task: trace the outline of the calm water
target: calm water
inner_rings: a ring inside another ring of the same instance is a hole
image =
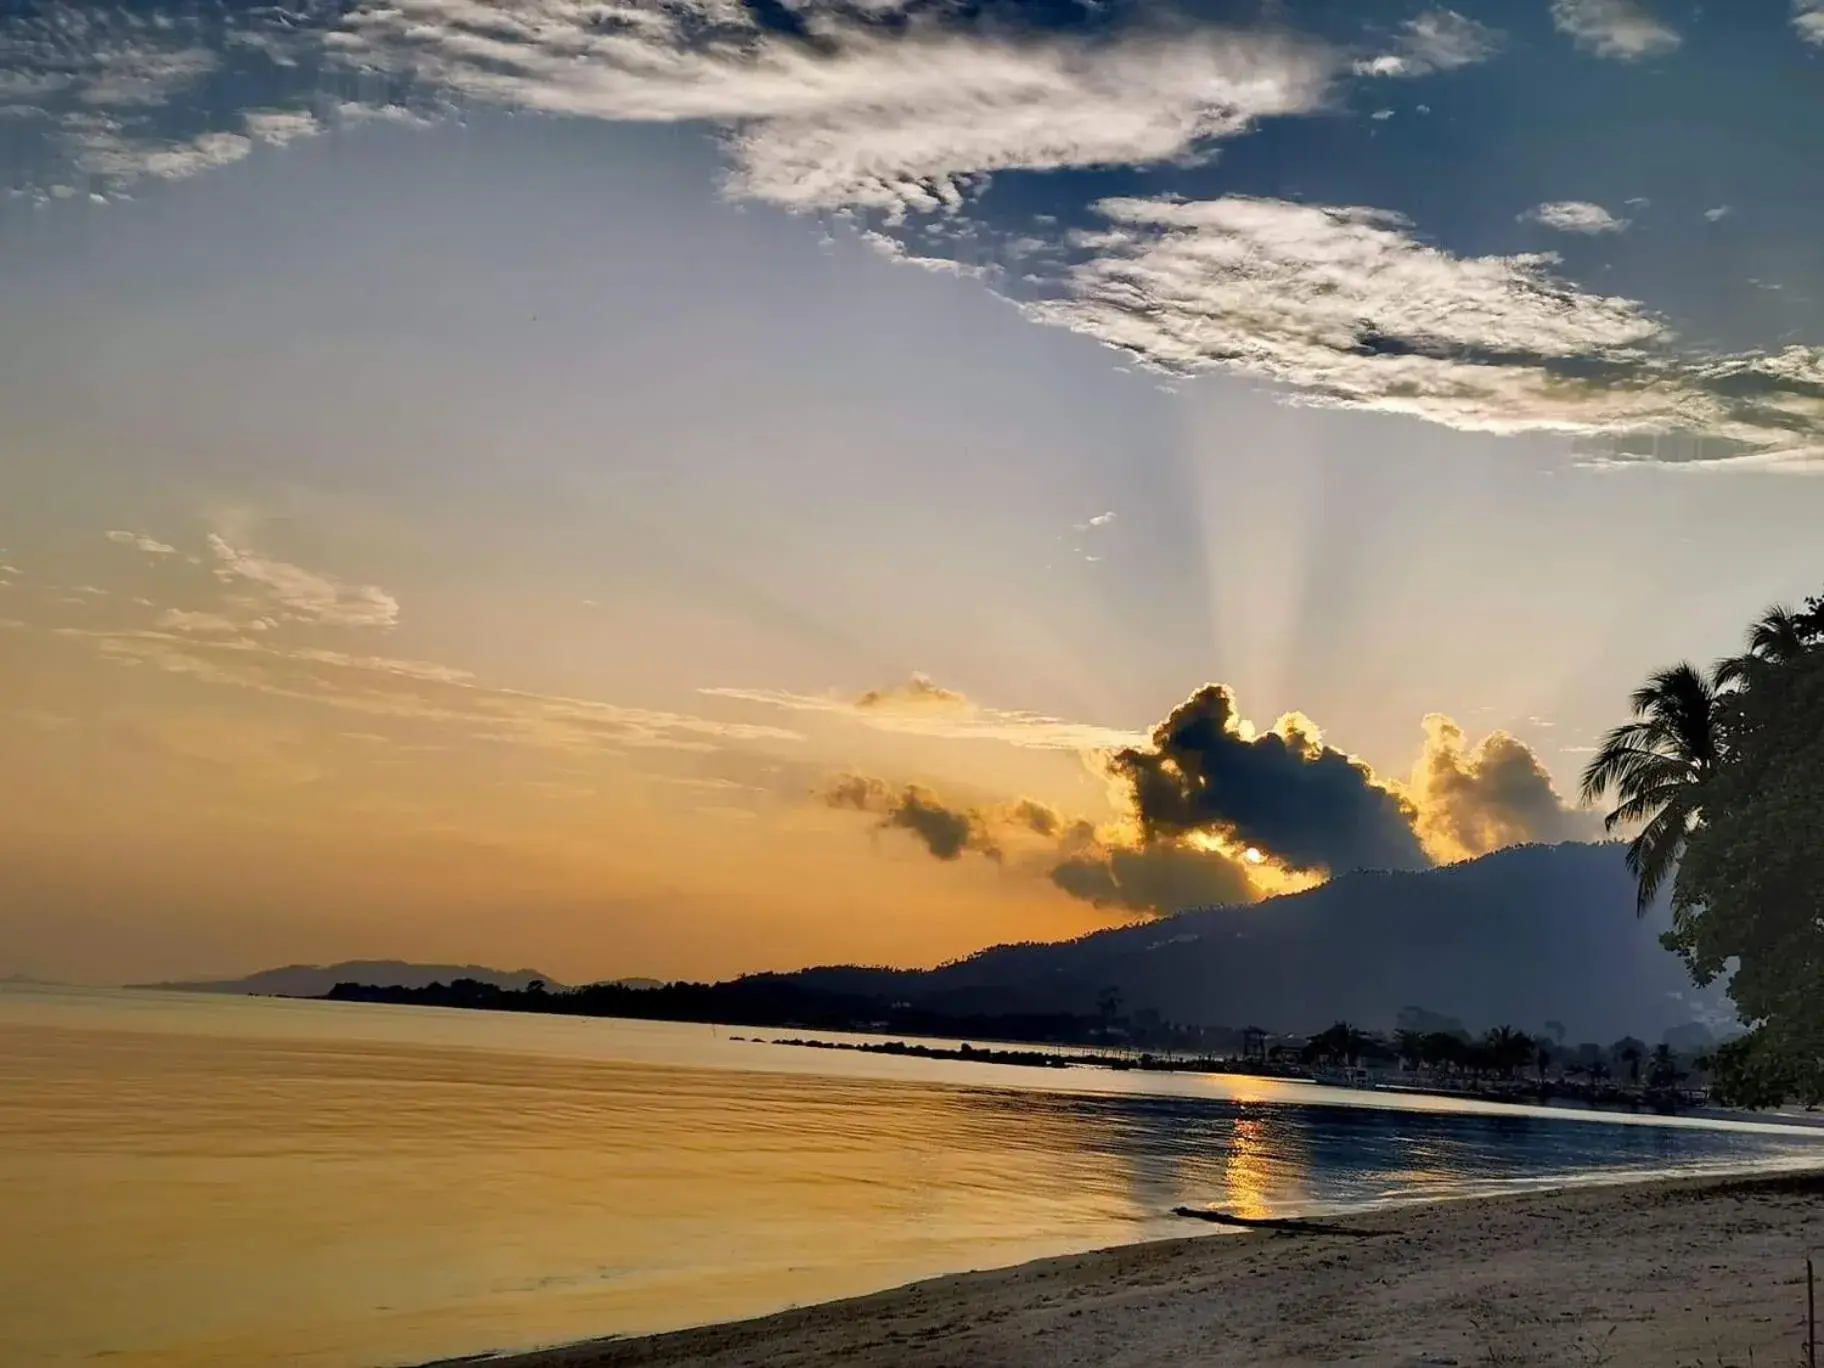
[[[0,989],[0,1364],[66,1364],[106,1355],[111,1365],[382,1365],[733,1317],[872,1289],[931,1274],[1189,1231],[1164,1213],[1179,1203],[1214,1203],[1252,1214],[1293,1213],[1658,1172],[1789,1164],[1824,1156],[1824,1137],[1788,1129],[1594,1121],[1416,1099],[1361,1106],[1362,1095],[1253,1080],[1042,1071],[823,1052],[736,1041],[705,1027],[172,995]]]

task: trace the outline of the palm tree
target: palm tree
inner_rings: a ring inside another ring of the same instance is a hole
[[[1810,616],[1796,614],[1784,605],[1773,605],[1750,627],[1746,640],[1747,649],[1744,654],[1719,662],[1715,669],[1715,682],[1718,687],[1745,686],[1751,681],[1756,671],[1763,666],[1789,663],[1804,654],[1817,634]]]
[[[1594,802],[1611,789],[1619,802],[1603,819],[1608,832],[1624,824],[1644,823],[1627,849],[1626,862],[1638,885],[1637,912],[1643,915],[1675,865],[1690,832],[1701,815],[1701,789],[1717,759],[1717,692],[1714,683],[1688,662],[1655,673],[1630,699],[1635,719],[1607,734],[1581,777],[1583,801]]]
[[[1510,1026],[1505,1025],[1489,1030],[1482,1043],[1486,1059],[1491,1068],[1510,1078],[1516,1069],[1532,1059],[1536,1043],[1527,1035]]]

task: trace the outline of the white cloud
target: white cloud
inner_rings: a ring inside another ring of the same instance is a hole
[[[302,0],[289,7],[237,7],[216,16],[140,5],[104,7],[61,3],[30,7],[0,23],[0,102],[26,100],[43,130],[40,155],[9,169],[26,174],[36,193],[52,193],[51,186],[85,190],[91,198],[144,177],[179,180],[243,159],[253,142],[230,128],[195,128],[195,118],[216,103],[206,97],[210,82],[234,76],[229,64],[261,50],[274,62],[282,50],[320,44],[328,12],[314,0]],[[311,117],[302,107],[296,110],[262,109],[245,118],[248,129],[273,142],[295,137]],[[96,188],[73,185],[84,175],[103,183]],[[296,93],[301,105],[314,93],[300,88]]]
[[[809,695],[780,690],[722,687],[699,690],[706,696],[737,700],[795,712],[827,714],[846,718],[874,729],[937,739],[995,741],[1027,749],[1089,751],[1145,744],[1147,733],[1108,728],[1020,711],[983,707],[956,696],[956,704],[942,707],[869,707],[864,701],[833,695]]]
[[[1530,221],[1558,231],[1589,235],[1623,232],[1630,224],[1629,220],[1617,217],[1601,205],[1585,201],[1560,201],[1539,204],[1519,217],[1524,221]]]
[[[308,649],[290,649],[223,634],[101,630],[62,626],[51,630],[58,637],[87,642],[108,661],[154,669],[207,686],[240,689],[406,725],[440,728],[472,740],[589,755],[615,754],[630,748],[708,752],[734,744],[798,743],[803,737],[790,729],[482,685],[466,672],[427,662]]]
[[[616,23],[600,23],[599,6],[536,0],[508,9],[474,0],[400,0],[353,16],[337,46],[352,60],[411,77],[453,95],[527,109],[627,121],[707,121],[727,126],[732,191],[803,210],[866,208],[894,214],[954,207],[995,170],[1154,163],[1184,157],[1208,141],[1235,136],[1263,117],[1310,112],[1320,107],[1343,59],[1324,45],[1273,33],[1205,28],[1189,33],[1136,33],[1095,40],[1055,35],[985,37],[895,8],[905,22],[892,30],[832,6],[803,3],[793,10],[816,43],[788,40],[759,27],[745,7],[709,0],[615,11]]]
[[[208,538],[217,577],[226,581],[243,580],[262,587],[277,605],[297,620],[333,626],[389,628],[397,624],[400,609],[397,600],[375,585],[352,585],[286,562],[268,559],[234,547],[213,532]]]
[[[1705,210],[1703,215],[1707,221],[1714,223],[1730,215],[1733,211],[1730,205],[1721,205]]]
[[[203,134],[191,140],[155,150],[144,157],[141,166],[145,174],[169,180],[185,179],[203,172],[233,164],[247,157],[253,148],[249,138],[233,133],[216,132]]]
[[[135,35],[115,34],[94,36],[94,46],[74,63],[73,79],[80,83],[80,99],[88,105],[106,108],[161,106],[215,71],[220,63],[216,53],[203,46],[164,47],[144,32]],[[75,18],[79,28],[87,28],[89,20],[66,6],[64,18]],[[71,51],[84,39],[70,43]]]
[[[256,140],[282,147],[300,139],[314,136],[321,131],[321,125],[309,111],[259,110],[243,115],[243,122],[248,134]]]
[[[143,534],[122,530],[115,530],[106,532],[106,539],[113,543],[130,547],[144,553],[159,556],[176,554],[176,548]]]
[[[1404,49],[1409,58],[1426,70],[1451,70],[1488,60],[1499,49],[1502,40],[1500,33],[1451,10],[1440,8],[1406,22]]]
[[[1224,364],[1317,391],[1336,400],[1448,417],[1459,425],[1504,428],[1513,414],[1500,391],[1537,386],[1540,362],[1638,346],[1660,335],[1663,326],[1632,301],[1582,294],[1549,276],[1551,258],[1540,256],[1461,258],[1419,242],[1400,216],[1365,208],[1326,208],[1274,200],[1230,197],[1202,202],[1114,199],[1097,206],[1113,227],[1081,239],[1089,254],[1067,271],[1065,298],[1032,307],[1037,316],[1093,335],[1173,372]],[[1514,365],[1488,364],[1480,354],[1516,357]]]
[[[252,140],[238,134],[223,132],[205,133],[187,141],[162,141],[128,129],[114,121],[105,119],[78,123],[71,120],[67,138],[76,166],[83,172],[117,183],[127,183],[146,175],[166,180],[181,180],[243,160],[252,152]]]
[[[1800,37],[1807,42],[1824,46],[1824,0],[1794,0],[1792,22]]]
[[[286,653],[292,659],[346,669],[369,671],[428,683],[471,684],[475,678],[472,672],[433,663],[387,657],[363,656],[316,648],[296,648]]]
[[[1598,56],[1626,61],[1667,54],[1681,46],[1682,39],[1679,33],[1655,18],[1634,0],[1552,0],[1552,14],[1555,26],[1570,37],[1581,48]]]
[[[1093,529],[1104,527],[1116,520],[1117,514],[1113,511],[1108,511],[1091,517],[1084,522],[1073,525],[1075,532],[1087,532]]]
[[[1031,316],[1093,336],[1171,374],[1225,367],[1295,386],[1307,401],[1415,415],[1458,428],[1503,433],[1554,431],[1613,440],[1625,434],[1678,434],[1724,445],[1708,454],[1750,454],[1787,463],[1824,457],[1824,401],[1813,373],[1824,353],[1796,347],[1778,357],[1747,356],[1688,362],[1671,353],[1671,330],[1636,301],[1584,292],[1553,274],[1551,255],[1460,257],[1416,239],[1407,220],[1384,211],[1235,197],[1209,201],[1111,199],[1096,206],[1112,226],[1075,237],[1082,257],[1062,270],[1055,297],[1027,306]]]
[[[1354,74],[1372,77],[1416,77],[1436,71],[1448,71],[1490,59],[1502,46],[1503,34],[1449,9],[1430,11],[1402,24],[1396,51],[1358,60],[1353,65]]]
[[[161,628],[179,632],[212,635],[238,636],[249,630],[249,624],[219,613],[173,609],[167,609],[158,616],[155,625]]]
[[[337,121],[344,126],[357,127],[366,124],[388,124],[404,128],[427,129],[435,126],[437,121],[429,116],[398,104],[371,104],[354,101],[344,101],[337,105],[335,111]]]

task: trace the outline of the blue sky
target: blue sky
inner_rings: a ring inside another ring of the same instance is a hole
[[[0,596],[0,749],[30,781],[10,801],[3,858],[39,895],[0,913],[0,969],[131,979],[361,954],[535,962],[553,973],[717,973],[817,958],[924,962],[1002,938],[1067,934],[1253,883],[1256,894],[1310,878],[1214,827],[1169,853],[1142,844],[1096,750],[1136,741],[1203,684],[1226,683],[1262,732],[1293,712],[1395,789],[1434,859],[1592,830],[1568,805],[1583,754],[1648,668],[1727,652],[1761,606],[1818,590],[1824,359],[1818,344],[1821,11],[1560,0],[1485,6],[502,5],[407,3],[121,11],[33,4],[0,15]],[[1096,863],[1115,891],[1096,903],[1059,885],[1059,860]],[[930,803],[973,834],[954,859],[927,842]],[[1152,856],[1209,876],[1159,892],[1138,871]],[[843,774],[878,781],[848,808],[828,801]],[[1021,797],[1057,813],[1054,830],[1020,829]]]

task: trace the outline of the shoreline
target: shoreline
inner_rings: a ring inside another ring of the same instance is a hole
[[[423,1368],[485,1363],[496,1368],[807,1368],[823,1364],[860,1368],[1102,1368],[1106,1365],[1285,1365],[1348,1361],[1404,1367],[1486,1364],[1790,1365],[1805,1361],[1807,1249],[1824,1244],[1824,1162],[1783,1172],[1665,1178],[1389,1207],[1280,1228],[1210,1231],[920,1281],[863,1296],[791,1309],[759,1318],[634,1337],[613,1337],[531,1351],[443,1360]]]
[[[1563,1080],[1519,1080],[1477,1079],[1455,1086],[1417,1079],[1353,1081],[1327,1078],[1318,1070],[1211,1055],[1098,1054],[1083,1048],[1068,1053],[1056,1045],[1009,1045],[977,1047],[968,1042],[884,1040],[832,1041],[814,1037],[751,1037],[730,1035],[731,1042],[1045,1069],[1098,1068],[1115,1072],[1212,1074],[1230,1077],[1263,1078],[1375,1092],[1515,1105],[1629,1114],[1646,1111],[1663,1116],[1713,1113],[1706,1097],[1691,1090],[1608,1084],[1578,1084]]]

